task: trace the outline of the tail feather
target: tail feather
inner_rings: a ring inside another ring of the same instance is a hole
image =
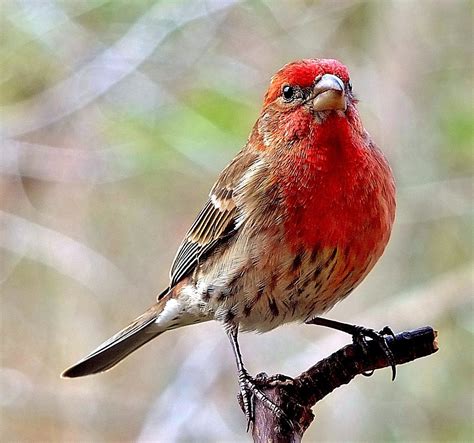
[[[63,372],[61,376],[67,378],[80,377],[105,371],[113,367],[131,353],[166,330],[159,327],[156,323],[157,316],[160,311],[159,307],[163,304],[159,302],[158,304],[153,306],[147,311],[136,319],[128,326],[100,345],[96,350],[74,365]]]

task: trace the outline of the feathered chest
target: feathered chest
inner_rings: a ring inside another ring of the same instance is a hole
[[[388,240],[393,222],[395,206],[393,178],[389,167],[380,151],[374,146],[344,147],[345,151],[339,145],[321,145],[291,152],[281,164],[281,176],[283,203],[285,214],[285,232],[286,238],[292,249],[322,247],[342,247],[355,252],[370,253],[379,247],[384,248]]]

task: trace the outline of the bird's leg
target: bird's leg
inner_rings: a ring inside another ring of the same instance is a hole
[[[251,425],[249,424],[254,422],[254,414],[253,393],[250,384],[253,381],[244,366],[238,340],[238,327],[233,325],[225,329],[231,343],[237,366],[239,381],[239,385],[241,392],[244,411],[247,419],[247,431]]]
[[[243,362],[238,341],[238,325],[226,325],[226,332],[230,340],[236,361],[238,371],[239,383],[244,411],[247,419],[247,432],[250,428],[250,425],[253,424],[255,416],[254,405],[254,397],[259,400],[278,417],[285,417],[284,413],[280,407],[272,402],[262,391],[258,389],[254,381],[245,368]]]
[[[311,324],[323,326],[338,330],[350,334],[353,338],[353,342],[360,345],[365,353],[367,350],[367,343],[366,339],[369,338],[377,342],[384,353],[392,370],[392,382],[396,376],[396,365],[394,356],[387,343],[386,336],[396,337],[390,327],[386,326],[381,331],[376,331],[372,329],[328,319],[320,317],[316,317],[305,322],[307,324]],[[364,373],[362,374],[368,376],[372,375],[373,371],[369,373]]]

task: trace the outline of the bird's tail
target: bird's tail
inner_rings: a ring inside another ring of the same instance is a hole
[[[165,296],[125,328],[100,345],[97,349],[74,365],[64,371],[61,376],[67,378],[74,378],[93,374],[105,371],[111,368],[121,361],[131,353],[145,344],[152,339],[169,329],[166,319],[162,322],[158,321],[160,318],[160,314],[164,313],[167,302],[175,300],[169,298],[169,296]]]

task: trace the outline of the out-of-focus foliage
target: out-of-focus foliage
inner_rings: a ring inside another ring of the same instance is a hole
[[[76,380],[60,380],[59,373],[141,312],[167,283],[168,268],[179,242],[204,200],[217,174],[245,142],[257,114],[270,76],[287,61],[305,57],[338,57],[350,67],[364,123],[389,158],[398,181],[398,216],[392,239],[383,259],[358,290],[330,313],[330,317],[375,327],[389,324],[396,330],[431,324],[440,331],[440,350],[436,355],[399,368],[398,380],[391,384],[389,370],[377,372],[371,379],[359,378],[320,403],[306,441],[472,441],[473,325],[472,298],[472,174],[473,168],[472,1],[289,1],[209,1],[3,0],[1,4],[0,85],[1,148],[0,153],[0,277],[1,281],[0,440],[7,441],[242,441],[246,424],[235,399],[237,388],[233,358],[226,338],[218,324],[207,324],[167,333],[107,374]],[[241,344],[249,371],[295,375],[349,340],[343,334],[293,324],[261,336],[245,335]]]

